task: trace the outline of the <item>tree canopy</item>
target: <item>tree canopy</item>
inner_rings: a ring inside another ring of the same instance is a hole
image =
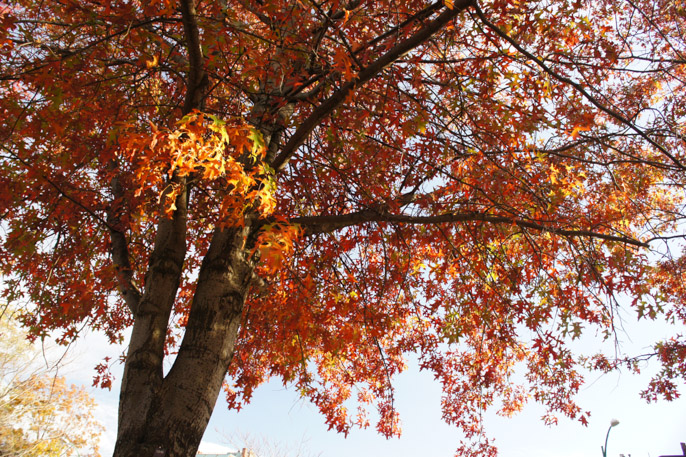
[[[650,354],[575,354],[568,344],[586,332],[616,339],[619,310],[641,319],[664,319],[680,325],[686,322],[683,245],[685,146],[686,8],[674,0],[447,0],[439,2],[390,0],[112,0],[17,0],[0,3],[0,214],[3,229],[0,257],[6,299],[28,303],[23,319],[36,337],[59,329],[65,342],[77,337],[83,325],[103,331],[115,342],[132,326],[122,388],[116,456],[193,456],[222,386],[230,406],[238,409],[267,377],[279,376],[318,406],[329,426],[340,432],[370,425],[367,408],[376,407],[378,431],[390,437],[400,432],[391,380],[404,368],[404,354],[416,353],[422,369],[431,370],[444,388],[443,417],[463,430],[467,438],[457,453],[488,455],[495,449],[485,437],[480,412],[492,407],[513,415],[530,399],[545,405],[550,423],[560,414],[586,422],[588,414],[573,401],[586,368],[609,371],[655,357],[664,367],[643,392],[647,399],[676,398],[686,369],[686,341],[682,335],[665,335]],[[166,374],[162,362],[172,351],[177,356]],[[97,380],[109,385],[105,364]]]
[[[83,387],[67,384],[65,378],[57,375],[56,366],[46,366],[47,360],[41,360],[45,355],[45,348],[39,349],[28,342],[11,309],[2,306],[0,313],[0,454],[7,457],[67,457],[80,456],[99,457],[98,442],[102,426],[93,418],[94,402]]]

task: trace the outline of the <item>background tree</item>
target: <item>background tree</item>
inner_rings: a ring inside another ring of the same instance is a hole
[[[431,370],[444,388],[443,417],[466,432],[462,453],[492,454],[480,413],[491,406],[512,415],[530,398],[546,406],[550,423],[560,414],[585,422],[587,415],[572,399],[583,381],[580,366],[609,370],[638,360],[620,353],[613,357],[572,354],[568,342],[589,331],[615,338],[617,312],[627,306],[639,318],[686,321],[681,247],[684,194],[684,8],[674,0],[419,1],[386,0],[220,1],[168,0],[20,0],[0,4],[1,176],[0,212],[5,230],[0,255],[8,299],[30,301],[24,319],[36,336],[58,328],[69,342],[83,325],[103,330],[115,341],[132,326],[122,385],[116,456],[193,456],[223,384],[231,407],[238,408],[267,377],[279,376],[319,407],[330,427],[346,434],[353,425],[369,426],[365,408],[372,403],[378,410],[377,430],[388,436],[399,433],[391,378],[404,368],[403,353],[416,352],[422,369]],[[678,396],[677,381],[686,371],[684,336],[667,334],[653,351],[665,368],[646,389],[647,398]],[[170,350],[177,353],[172,368],[165,374],[162,361]],[[527,378],[516,384],[511,374],[523,366]]]
[[[307,438],[303,436],[299,439],[288,442],[279,441],[275,440],[269,436],[259,435],[255,435],[235,430],[224,435],[224,442],[239,452],[245,452],[249,454],[248,457],[321,457],[322,453],[316,453],[309,449]]]
[[[42,366],[40,358],[42,351],[27,341],[25,332],[21,331],[10,310],[3,307],[0,317],[0,454],[9,457],[39,457],[98,456],[98,442],[102,426],[93,418],[94,402],[83,388],[67,384],[64,378],[56,375],[51,368]]]

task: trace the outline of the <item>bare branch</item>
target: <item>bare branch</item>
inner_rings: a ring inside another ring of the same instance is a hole
[[[108,210],[107,219],[111,243],[111,256],[117,272],[117,281],[119,290],[121,295],[132,314],[135,314],[138,309],[141,298],[141,294],[139,290],[133,282],[133,270],[130,262],[129,255],[128,245],[125,234],[121,226],[118,214],[118,208],[112,206],[122,201],[123,195],[123,190],[118,176],[115,176],[112,180],[111,186],[114,199]]]
[[[625,236],[601,233],[590,230],[565,229],[548,225],[538,222],[506,216],[491,215],[477,212],[457,213],[448,213],[430,216],[416,216],[400,214],[394,214],[372,210],[365,210],[341,215],[330,215],[292,218],[290,222],[300,224],[305,230],[306,234],[310,235],[333,232],[351,226],[374,222],[388,222],[410,224],[431,224],[477,222],[485,222],[495,224],[513,225],[521,227],[568,237],[588,237],[624,243],[640,247],[648,247],[647,243]]]

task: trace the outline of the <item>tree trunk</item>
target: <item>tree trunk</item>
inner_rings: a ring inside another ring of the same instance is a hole
[[[140,363],[141,349],[136,350],[134,344],[138,328],[145,330],[137,317],[130,351],[127,359],[120,402],[119,428],[114,457],[194,457],[212,413],[230,362],[233,356],[243,308],[255,265],[255,259],[251,257],[252,232],[250,221],[246,221],[245,227],[217,230],[200,270],[197,286],[184,336],[176,359],[169,373],[163,378],[158,365]]]

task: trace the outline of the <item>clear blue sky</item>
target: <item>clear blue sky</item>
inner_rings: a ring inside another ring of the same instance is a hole
[[[386,440],[373,430],[353,430],[347,438],[326,429],[323,419],[314,407],[299,398],[294,389],[285,389],[277,380],[262,386],[256,392],[252,403],[238,413],[228,410],[220,397],[204,439],[204,449],[213,449],[215,444],[230,446],[227,436],[235,435],[237,431],[292,447],[304,440],[310,455],[326,457],[372,456],[415,457],[419,456],[448,457],[453,456],[462,435],[455,428],[442,423],[440,408],[441,389],[428,372],[419,372],[410,360],[410,369],[397,378],[397,406],[403,422],[403,436],[399,439]],[[579,398],[581,407],[592,412],[589,427],[583,427],[577,422],[562,419],[556,427],[545,427],[539,419],[544,410],[532,404],[512,420],[489,414],[485,425],[499,448],[501,457],[598,457],[610,422],[615,417],[621,423],[611,431],[607,456],[655,457],[680,452],[679,442],[686,442],[686,396],[671,403],[646,404],[638,395],[646,385],[651,368],[647,366],[644,375],[636,376],[623,373],[589,376]],[[77,346],[64,373],[71,379],[90,386],[94,365],[106,355],[118,356],[118,352],[107,346],[102,338],[91,335],[86,342]],[[102,455],[110,455],[116,431],[116,412],[119,384],[115,383],[111,392],[94,389],[93,394],[100,404],[98,415],[107,428],[102,444]],[[669,329],[649,323],[640,327],[627,319],[627,334],[623,336],[623,347],[639,351]],[[582,344],[583,349],[593,348],[599,342],[588,337]],[[686,388],[682,387],[682,394],[686,395]]]

